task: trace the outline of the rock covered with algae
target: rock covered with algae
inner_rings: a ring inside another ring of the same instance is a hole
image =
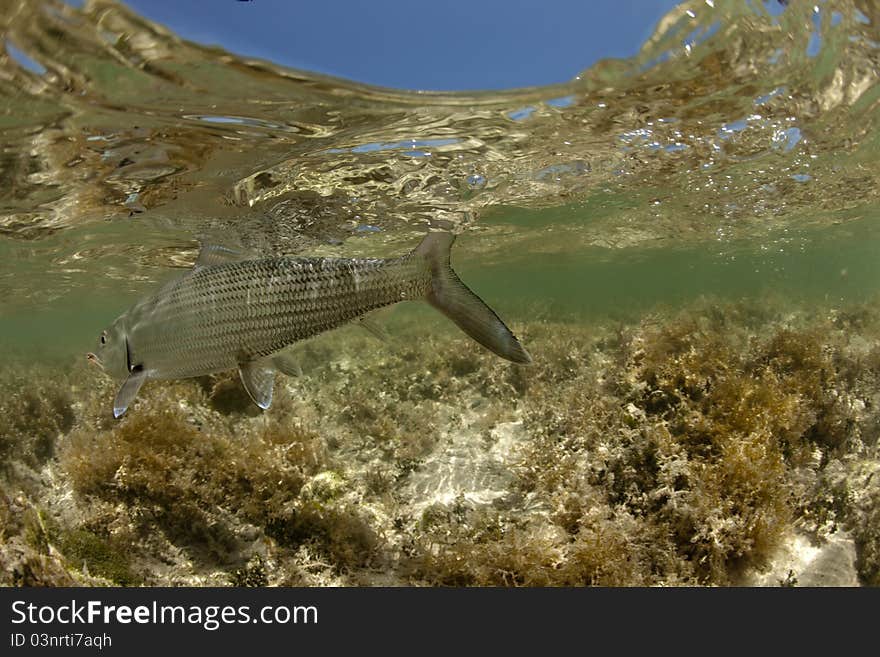
[[[538,320],[515,327],[536,359],[529,369],[504,364],[452,332],[432,331],[404,318],[387,346],[347,329],[305,344],[299,353],[305,375],[284,381],[269,412],[257,413],[231,375],[150,385],[123,420],[113,420],[108,409],[114,385],[83,365],[49,378],[41,367],[16,367],[1,374],[0,560],[6,585],[723,585],[880,585],[880,458],[880,314],[869,305],[817,315],[773,305],[701,302],[678,312],[659,311],[630,323],[585,324]]]

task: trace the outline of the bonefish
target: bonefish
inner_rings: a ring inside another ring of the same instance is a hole
[[[411,253],[392,259],[361,259],[278,257],[246,260],[231,250],[204,248],[193,270],[132,307],[101,333],[96,352],[88,354],[89,359],[101,365],[108,374],[123,381],[112,406],[115,418],[124,414],[146,380],[194,377],[237,368],[243,385],[254,402],[264,410],[271,405],[276,370],[289,374],[296,370],[283,350],[293,343],[363,318],[371,311],[406,300],[424,300],[442,312],[478,343],[511,362],[524,364],[532,361],[528,353],[496,313],[461,282],[450,266],[450,250],[455,238],[451,233],[430,232]]]

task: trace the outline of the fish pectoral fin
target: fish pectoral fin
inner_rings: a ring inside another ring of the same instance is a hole
[[[270,358],[273,366],[279,371],[287,376],[296,377],[300,377],[303,373],[298,361],[292,353],[284,352],[280,352]]]
[[[272,402],[275,370],[263,360],[241,363],[239,369],[240,377],[246,390],[255,403],[262,409],[268,409]]]
[[[140,366],[133,369],[120,388],[114,400],[113,410],[114,418],[118,418],[122,416],[136,396],[147,377],[146,371]]]

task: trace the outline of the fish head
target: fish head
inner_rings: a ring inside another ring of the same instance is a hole
[[[118,379],[124,379],[129,375],[130,367],[130,352],[127,332],[124,321],[120,318],[109,327],[101,332],[98,338],[95,351],[88,354],[88,359],[99,366],[112,377]]]

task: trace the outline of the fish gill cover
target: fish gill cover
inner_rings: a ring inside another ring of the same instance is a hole
[[[878,583],[878,337],[878,11],[874,2],[685,1],[665,16],[636,58],[600,62],[567,84],[489,93],[399,92],[298,71],[186,41],[115,2],[89,1],[79,10],[62,2],[11,0],[0,7],[0,259],[0,335],[5,351],[26,364],[3,363],[1,555],[9,583],[250,583],[637,584],[770,582]],[[102,324],[196,257],[198,239],[228,242],[268,254],[383,256],[407,251],[429,227],[460,232],[462,275],[493,295],[536,359],[530,371],[490,362],[457,337],[400,317],[398,345],[377,348],[348,333],[305,347],[305,376],[287,383],[269,414],[254,418],[236,382],[221,375],[154,388],[122,422],[112,422],[105,407],[111,388],[79,358]]]

